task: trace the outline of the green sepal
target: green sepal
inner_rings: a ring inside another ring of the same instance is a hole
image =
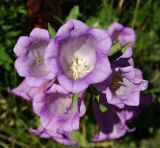
[[[100,97],[99,95],[96,95],[95,98],[98,103],[99,103]]]
[[[110,49],[113,51],[110,51],[109,56],[109,60],[112,62],[116,60],[118,58],[124,54],[130,45],[130,43],[127,44],[121,47],[118,47],[118,43],[114,44],[116,45],[112,45],[114,46]]]
[[[128,43],[121,48],[121,52],[124,54],[128,48],[130,44],[131,43]]]
[[[107,111],[107,107],[103,105],[100,103],[99,104],[99,108],[101,112],[106,112]]]
[[[72,96],[72,110],[74,108],[76,103],[78,100],[78,98],[79,94],[74,93]]]
[[[109,55],[110,56],[111,56],[121,49],[121,45],[120,42],[118,42],[114,43],[114,44],[110,50]]]
[[[55,37],[56,33],[55,29],[49,24],[51,23],[48,23],[48,29],[50,37],[53,38]]]
[[[79,9],[79,5],[78,7],[77,5],[73,7],[70,12],[67,18],[67,20],[72,19],[77,19],[80,14]]]

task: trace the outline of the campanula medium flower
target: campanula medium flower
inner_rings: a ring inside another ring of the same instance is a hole
[[[36,28],[34,28],[31,32],[29,36],[21,36],[18,40],[14,48],[14,51],[17,57],[15,64],[16,69],[19,75],[26,78],[26,82],[31,86],[40,86],[46,80],[50,80],[55,78],[56,72],[54,74],[53,72],[51,73],[49,69],[47,67],[44,61],[44,55],[50,41],[50,37],[48,31],[44,29]]]
[[[93,141],[97,141],[95,142],[106,140],[115,139],[119,138],[123,136],[128,132],[130,132],[134,130],[135,129],[129,129],[127,125],[126,124],[126,119],[125,121],[123,117],[123,120],[118,116],[117,111],[116,111],[114,106],[110,105],[107,103],[104,95],[102,95],[101,98],[101,103],[104,102],[106,102],[102,104],[105,105],[107,107],[107,111],[104,112],[100,111],[98,104],[95,102],[93,102],[93,108],[95,116],[96,119],[100,128],[100,132],[94,136]]]
[[[32,30],[29,36],[23,36],[19,38],[17,43],[14,48],[14,51],[17,57],[15,64],[16,69],[19,75],[26,78],[17,88],[8,91],[31,102],[33,106],[33,110],[40,119],[40,126],[36,129],[30,129],[31,132],[43,138],[50,138],[60,143],[67,145],[76,145],[77,143],[71,139],[71,132],[79,129],[80,118],[85,114],[86,108],[83,101],[87,92],[87,87],[91,85],[96,87],[100,96],[99,100],[93,100],[93,108],[95,116],[100,128],[100,132],[94,136],[93,141],[99,141],[119,138],[123,136],[128,132],[134,131],[134,127],[133,129],[128,128],[127,124],[133,120],[142,110],[145,107],[151,103],[152,97],[148,94],[141,92],[147,88],[148,82],[143,80],[142,71],[134,67],[134,63],[132,57],[132,46],[136,38],[134,30],[115,22],[106,31],[96,28],[90,28],[85,24],[77,20],[70,20],[60,27],[54,39],[51,39],[47,30],[36,28]],[[119,42],[121,47],[128,45],[126,50],[123,55],[120,56],[110,63],[108,56],[111,49],[112,43]],[[104,105],[107,109],[104,113],[100,108],[100,105]],[[74,102],[73,96],[78,93],[79,95],[78,99]],[[95,96],[94,91],[92,96]]]
[[[40,118],[41,125],[46,129],[48,130],[55,131],[55,132],[61,130],[67,132],[68,132],[79,129],[79,125],[80,117],[84,115],[86,109],[82,99],[84,98],[82,97],[80,97],[77,102],[73,105],[72,102],[72,95],[70,94],[63,88],[59,85],[55,84],[53,84],[53,86],[47,91],[36,96],[33,101],[33,109],[34,111]]]
[[[45,58],[48,64],[48,67],[52,70],[56,63],[58,63],[58,73],[57,78],[60,84],[67,90],[74,93],[78,93],[84,90],[91,84],[100,82],[104,80],[109,76],[111,72],[110,63],[107,56],[112,43],[110,38],[108,34],[103,29],[90,28],[83,23],[77,20],[70,20],[62,26],[61,26],[56,35],[54,41],[50,43],[49,47],[46,51]]]
[[[107,111],[104,112],[100,111],[98,104],[95,102],[93,102],[93,108],[95,116],[100,128],[100,132],[94,136],[93,140],[96,141],[100,141],[104,140],[115,139],[119,138],[123,136],[128,132],[131,132],[135,130],[135,128],[128,128],[127,124],[131,122],[136,116],[142,112],[145,107],[149,106],[152,102],[152,98],[151,94],[145,94],[141,92],[140,95],[140,102],[139,106],[129,106],[125,105],[125,107],[121,109],[122,108],[118,108],[115,106],[108,104],[106,100],[105,95],[101,94],[100,101],[100,103],[106,106],[107,107]]]
[[[123,26],[122,24],[115,22],[111,24],[107,30],[107,31],[111,38],[113,42],[119,41],[122,47],[123,46],[127,44],[129,44],[128,49],[126,51],[121,57],[126,58],[131,57],[133,51],[132,50],[132,46],[136,39],[136,36],[134,30],[132,28]]]
[[[106,98],[108,103],[115,105],[118,107],[122,108],[125,106],[123,105],[133,106],[137,106],[139,105],[140,97],[140,91],[142,91],[146,89],[148,85],[148,81],[144,80],[143,79],[142,73],[141,70],[138,69],[131,65],[122,67],[120,66],[126,65],[124,64],[126,63],[120,64],[122,63],[117,63],[116,66],[118,67],[114,67],[112,73],[109,78],[105,81],[95,86],[103,93],[106,94]],[[130,63],[128,62],[128,63],[125,64],[127,65]],[[117,66],[120,65],[119,67]],[[127,62],[127,60],[125,61]]]

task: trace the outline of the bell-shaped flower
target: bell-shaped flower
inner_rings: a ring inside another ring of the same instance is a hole
[[[146,89],[148,85],[148,81],[144,80],[143,79],[142,73],[140,69],[135,68],[131,65],[132,66],[121,67],[117,67],[113,68],[112,75],[111,73],[110,77],[103,82],[96,85],[96,88],[103,93],[106,94],[106,98],[108,103],[116,106],[122,108],[126,105],[131,106],[137,106],[139,105],[140,97],[140,91],[142,91]],[[120,62],[119,65],[121,65]],[[117,64],[116,66],[118,66]],[[124,63],[123,64],[124,66]]]
[[[44,60],[45,51],[47,48],[51,40],[49,34],[47,30],[38,28],[34,28],[31,32],[29,36],[21,36],[18,40],[14,48],[14,51],[17,57],[17,58],[15,62],[15,67],[19,75],[26,78],[26,82],[31,86],[36,87],[40,86],[45,80],[49,80],[54,79],[54,78],[56,75],[56,70],[51,72],[47,67]]]
[[[67,90],[74,93],[78,93],[84,90],[91,84],[100,82],[104,80],[109,76],[111,72],[110,63],[107,56],[112,43],[110,38],[107,32],[101,29],[90,28],[85,24],[77,20],[70,20],[62,26],[58,31],[53,42],[50,43],[48,50],[46,50],[45,58],[47,63],[51,70],[55,65],[55,63],[58,63],[58,73],[57,78],[60,84]]]
[[[109,27],[107,31],[111,38],[113,42],[114,42],[118,41],[121,45],[122,46],[126,45],[127,44],[129,45],[127,50],[125,52],[121,57],[123,58],[127,58],[132,56],[132,45],[135,41],[136,39],[136,35],[133,29],[129,27],[126,27],[119,23],[115,22],[113,23],[112,23]]]
[[[140,102],[139,106],[127,106],[126,104],[124,108],[118,108],[115,106],[108,104],[107,102],[104,94],[101,94],[100,101],[101,104],[106,107],[106,111],[104,112],[101,111],[98,104],[94,101],[93,104],[93,108],[96,119],[99,125],[100,131],[97,135],[94,136],[93,140],[95,141],[99,141],[106,140],[115,139],[119,138],[123,136],[128,132],[131,132],[135,130],[135,128],[129,129],[127,125],[129,123],[142,112],[145,107],[149,106],[152,102],[152,98],[151,94],[145,94],[141,92],[140,97]]]
[[[121,119],[118,115],[116,109],[115,111],[115,107],[106,103],[104,104],[107,108],[108,109],[104,112],[103,112],[99,109],[99,105],[95,102],[93,102],[93,108],[96,120],[97,120],[100,130],[100,132],[94,136],[93,141],[97,142],[100,141],[106,140],[117,139],[123,136],[128,132],[134,131],[134,129],[129,129],[127,125],[126,124],[126,120],[121,120]],[[101,101],[103,100],[105,102],[106,102],[105,99],[106,100],[104,95],[102,95]]]
[[[61,131],[69,132],[75,130],[79,129],[79,127],[80,117],[83,116],[86,110],[85,106],[83,102],[83,97],[79,97],[77,101],[78,102],[73,103],[72,98],[72,94],[68,93],[64,88],[63,89],[60,85],[54,84],[53,85],[49,90],[44,93],[43,93],[36,95],[36,96],[33,101],[33,110],[40,118],[40,122],[42,127],[43,127],[47,130],[57,132],[60,130]]]

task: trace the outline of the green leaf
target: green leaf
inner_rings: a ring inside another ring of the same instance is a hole
[[[73,131],[71,134],[71,139],[77,142],[82,146],[88,145],[87,144],[87,142],[83,135],[84,134],[82,134],[78,131]]]
[[[131,43],[128,43],[121,48],[121,52],[124,54],[128,48]]]
[[[5,143],[3,141],[1,142],[0,140],[0,146],[2,146],[2,148],[9,148],[9,146]]]
[[[91,18],[87,19],[86,24],[91,27],[94,27],[101,28],[100,21],[97,17],[89,17]]]
[[[51,23],[48,23],[48,30],[51,38],[54,38],[56,33],[55,29],[49,24]]]
[[[12,28],[12,25],[2,25],[2,29],[6,31]]]
[[[67,20],[70,19],[77,19],[80,14],[79,10],[79,6],[75,5],[71,10],[67,18]]]
[[[72,110],[75,106],[75,104],[78,100],[78,96],[80,95],[76,94],[73,94],[72,99]]]
[[[5,51],[1,50],[0,51],[0,60],[1,60],[8,63],[12,63],[13,62],[11,58]]]
[[[6,36],[9,38],[18,36],[20,33],[20,31],[18,30],[16,31],[12,31],[7,33]]]
[[[131,43],[127,43],[127,44],[121,47],[121,43],[120,42],[116,42],[112,47],[109,53],[109,56],[111,56],[117,52],[119,51],[123,52],[121,53],[124,54],[128,48]]]
[[[27,14],[27,12],[24,7],[25,6],[19,6],[18,8],[18,12],[25,15]]]
[[[109,55],[110,56],[111,56],[121,49],[121,47],[120,42],[116,42],[112,47],[110,50]]]
[[[99,108],[102,112],[106,112],[107,111],[107,107],[101,104],[99,104]]]
[[[11,69],[11,65],[13,62],[13,61],[7,52],[5,52],[2,48],[4,47],[0,46],[0,65],[4,65],[2,66],[6,69],[4,70],[10,70]]]
[[[124,54],[130,45],[130,43],[127,44],[121,47],[120,42],[118,42],[114,44],[111,49],[109,53],[109,58],[111,62],[116,60],[118,58]]]

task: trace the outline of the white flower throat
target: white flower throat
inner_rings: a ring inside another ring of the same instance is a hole
[[[86,60],[83,58],[76,56],[75,57],[74,56],[69,64],[69,69],[70,73],[74,80],[75,78],[75,80],[82,77],[87,74],[90,70],[90,68],[87,64]]]

